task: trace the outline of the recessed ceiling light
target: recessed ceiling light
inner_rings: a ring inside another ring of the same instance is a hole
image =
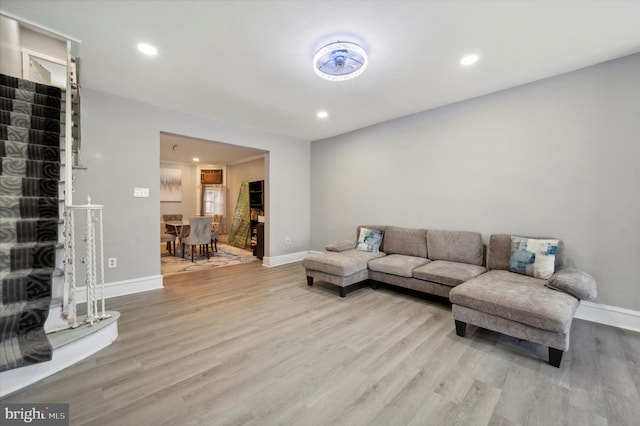
[[[317,114],[317,118],[322,119],[327,118],[328,116],[328,112],[326,111],[319,111]]]
[[[195,157],[193,159],[194,162],[198,162],[201,160],[199,158]]]
[[[152,56],[156,55],[158,53],[157,49],[153,46],[149,44],[145,43],[139,43],[137,46],[138,50],[143,53],[147,55]]]
[[[476,54],[465,55],[460,61],[460,65],[467,66],[475,64],[479,59],[479,56]]]

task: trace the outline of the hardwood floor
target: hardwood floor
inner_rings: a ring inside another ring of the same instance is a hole
[[[582,321],[574,320],[571,348],[565,355],[560,370],[546,364],[547,348],[468,325],[466,338],[457,337],[449,305],[384,288],[375,291],[365,286],[340,299],[335,288],[320,281],[308,288],[301,263],[266,269],[257,262],[165,278],[165,289],[107,300],[108,309],[121,311],[119,340],[90,358],[8,398],[4,402],[70,402],[71,425],[223,425],[341,425],[633,425],[640,419],[640,334]]]

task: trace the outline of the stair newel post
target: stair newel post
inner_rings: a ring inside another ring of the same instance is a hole
[[[100,274],[100,278],[99,282],[101,289],[101,313],[100,317],[105,319],[106,315],[105,305],[104,282],[105,278],[104,271],[104,257],[103,218],[103,212],[101,208],[98,212],[99,214],[99,233],[100,250],[99,254]]]
[[[69,205],[69,222],[71,227],[75,226],[75,210],[85,210],[85,234],[83,238],[85,245],[85,256],[80,259],[85,265],[86,302],[87,314],[84,322],[92,325],[97,321],[108,317],[105,310],[104,289],[104,257],[102,211],[104,206],[92,204],[89,196],[85,205]],[[73,232],[71,232],[69,255],[73,258],[66,263],[70,266],[68,273],[71,286],[70,307],[73,317],[73,327],[77,326],[76,313],[77,302],[76,297],[75,264],[75,242],[73,238]],[[98,285],[102,286],[98,295]],[[100,231],[97,235],[96,227]],[[98,271],[97,264],[101,265]],[[99,235],[99,241],[96,240]]]
[[[91,324],[93,324],[95,317],[95,245],[93,217],[92,210],[87,207],[86,212],[86,276],[87,306],[87,321]],[[91,200],[89,196],[87,199],[87,206],[91,205]]]

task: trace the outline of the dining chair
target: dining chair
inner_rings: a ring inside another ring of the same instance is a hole
[[[184,239],[188,237],[190,235],[191,225],[189,224],[183,224],[177,228],[178,235],[177,236],[178,245],[184,253],[184,248],[182,243]]]
[[[168,224],[166,224],[166,222],[181,222],[184,215],[180,214],[164,214],[162,217],[163,222],[165,222],[165,228],[165,233],[177,235],[175,228],[175,227]]]
[[[166,243],[166,248],[170,255],[171,254],[176,255],[176,235],[167,233],[161,233],[160,238],[161,243]]]
[[[211,237],[210,242],[212,251],[218,252],[217,246],[217,244],[219,236],[220,228],[219,229],[219,224],[213,224],[211,230]]]
[[[186,246],[190,247],[191,251],[191,260],[194,261],[194,255],[196,246],[200,246],[205,249],[207,258],[209,260],[209,246],[211,239],[211,230],[213,219],[212,217],[194,217],[189,219],[190,225],[190,230],[189,235],[182,239],[182,256],[184,259],[185,249]]]

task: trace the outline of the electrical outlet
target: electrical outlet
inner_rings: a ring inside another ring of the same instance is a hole
[[[108,258],[108,268],[116,268],[117,266],[117,258]]]
[[[292,238],[289,237],[285,238],[285,243],[286,245],[290,245],[291,243],[291,239]]]

